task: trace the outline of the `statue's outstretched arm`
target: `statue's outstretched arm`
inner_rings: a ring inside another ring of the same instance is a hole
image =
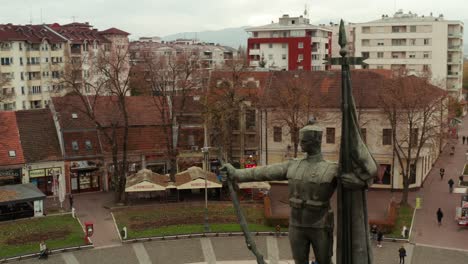
[[[229,176],[235,179],[236,181],[241,182],[267,181],[276,181],[287,180],[287,172],[289,164],[289,161],[282,163],[254,168],[244,169],[236,169],[230,164],[225,164],[222,169],[226,169]]]

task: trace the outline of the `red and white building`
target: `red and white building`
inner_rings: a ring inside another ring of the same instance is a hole
[[[325,70],[330,68],[324,64],[324,60],[331,56],[332,52],[332,31],[326,27],[311,25],[309,19],[302,16],[296,17],[289,17],[289,15],[284,15],[279,18],[278,23],[273,23],[263,26],[247,28],[246,31],[252,34],[248,40],[248,59],[251,67],[262,67],[274,70]]]

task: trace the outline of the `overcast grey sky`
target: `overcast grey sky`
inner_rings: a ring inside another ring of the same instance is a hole
[[[111,27],[116,27],[131,33],[132,39],[142,36],[163,36],[174,33],[195,31],[214,30],[231,27],[268,24],[283,14],[298,15],[303,14],[305,3],[309,8],[309,16],[312,22],[327,22],[331,20],[336,21],[341,18],[351,22],[362,22],[377,19],[383,14],[393,14],[396,9],[427,15],[431,12],[435,15],[442,13],[447,19],[464,20],[468,17],[468,0],[311,0],[307,1],[301,0],[12,0],[0,0],[1,11],[0,23],[28,24],[31,19],[33,23],[66,23],[73,22],[73,17],[76,22],[88,22],[101,30]]]

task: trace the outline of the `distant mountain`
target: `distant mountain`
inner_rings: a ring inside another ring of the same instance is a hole
[[[166,41],[174,40],[180,38],[193,39],[195,38],[201,41],[211,43],[220,43],[218,44],[229,46],[236,49],[240,46],[247,46],[247,41],[248,35],[245,31],[246,26],[242,27],[236,28],[228,28],[220,30],[213,31],[191,32],[187,32],[174,34],[162,37]]]

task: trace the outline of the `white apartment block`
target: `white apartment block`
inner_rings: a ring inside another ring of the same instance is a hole
[[[7,84],[0,88],[3,95],[7,98],[0,102],[0,110],[18,110],[42,108],[46,107],[50,101],[50,97],[60,95],[59,81],[64,72],[66,64],[81,60],[80,69],[82,78],[89,78],[92,61],[88,59],[90,53],[96,54],[101,50],[109,50],[117,46],[128,45],[128,33],[114,28],[99,32],[87,23],[73,23],[65,25],[55,24],[48,25],[14,25],[10,24],[0,25],[0,74],[9,80]]]
[[[446,20],[443,15],[435,16],[431,15],[427,16],[408,13],[404,13],[400,10],[391,17],[384,15],[379,20],[363,23],[351,24],[354,42],[354,55],[369,58],[365,61],[370,69],[388,69],[421,76],[430,76],[433,84],[448,91],[453,97],[461,99],[462,93],[463,57],[463,22],[455,20]]]
[[[237,51],[233,48],[226,46],[216,45],[213,43],[205,43],[195,39],[178,39],[174,41],[164,41],[160,42],[152,41],[146,41],[147,38],[140,38],[140,41],[132,41],[130,44],[130,54],[131,60],[134,64],[138,64],[143,58],[147,52],[151,52],[155,57],[175,58],[181,54],[192,54],[198,56],[202,63],[203,68],[210,70],[222,68],[226,63],[224,62],[237,58]]]
[[[330,68],[323,63],[332,53],[332,31],[324,26],[317,26],[310,24],[309,19],[302,16],[296,17],[291,17],[288,15],[283,15],[278,22],[256,27],[247,28],[246,30],[250,35],[247,46],[248,58],[251,67],[262,67],[273,70],[324,70]]]

